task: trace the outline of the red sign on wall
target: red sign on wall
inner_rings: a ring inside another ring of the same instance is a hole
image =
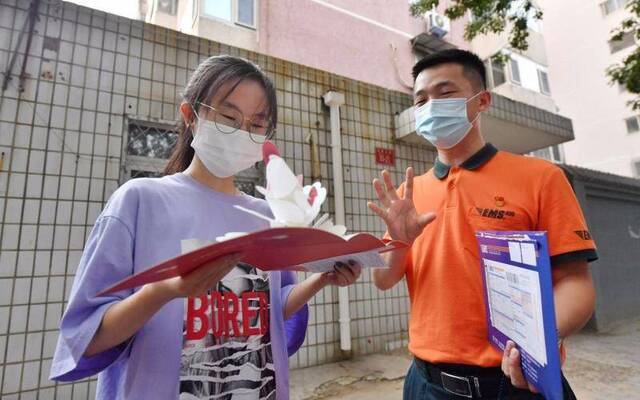
[[[376,163],[378,164],[391,166],[395,166],[395,149],[375,148],[375,155]]]

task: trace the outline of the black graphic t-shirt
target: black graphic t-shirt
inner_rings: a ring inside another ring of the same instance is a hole
[[[180,399],[250,400],[275,399],[276,391],[275,373],[269,329],[269,285],[268,274],[257,269],[248,264],[240,263],[208,294],[197,298],[188,298],[185,303],[185,317],[183,333],[183,347],[181,359]]]

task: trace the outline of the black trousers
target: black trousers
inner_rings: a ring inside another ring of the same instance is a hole
[[[434,376],[433,372],[428,370],[424,362],[416,359],[412,364],[405,379],[403,395],[403,400],[458,400],[468,398],[464,396],[451,393],[444,389],[441,382]],[[476,399],[511,400],[545,400],[541,394],[536,394],[529,391],[516,388],[512,386],[509,379],[505,377],[499,369],[486,369],[478,368],[481,370],[487,370],[479,373],[483,378],[480,385],[480,394],[472,388],[471,398]],[[563,374],[562,379],[564,395],[564,400],[575,400],[576,397]]]

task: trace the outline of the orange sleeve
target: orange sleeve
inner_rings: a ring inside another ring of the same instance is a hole
[[[598,259],[595,243],[589,231],[579,203],[572,188],[563,171],[556,166],[544,177],[540,194],[538,223],[536,229],[542,231],[547,231],[551,260],[553,266],[564,262],[582,259],[590,262]]]

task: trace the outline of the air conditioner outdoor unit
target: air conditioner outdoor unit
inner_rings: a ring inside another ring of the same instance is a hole
[[[427,32],[436,36],[440,38],[444,37],[450,30],[450,22],[449,18],[434,11],[430,11],[425,14],[425,19],[427,28]]]

